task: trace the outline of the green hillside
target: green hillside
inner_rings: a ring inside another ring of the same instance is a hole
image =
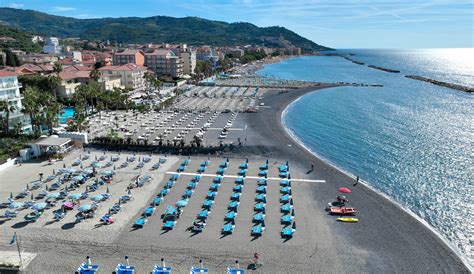
[[[325,47],[317,44],[283,27],[269,27],[261,28],[249,23],[230,23],[208,20],[194,17],[176,18],[164,16],[156,16],[144,18],[133,17],[119,18],[84,19],[56,16],[34,11],[9,8],[0,8],[0,21],[5,24],[38,34],[65,37],[78,37],[84,39],[100,41],[110,40],[111,42],[126,43],[160,43],[164,42],[171,43],[186,43],[196,45],[209,45],[222,46],[251,44],[274,47],[287,46],[292,46],[300,47],[306,51],[314,51],[328,49]]]

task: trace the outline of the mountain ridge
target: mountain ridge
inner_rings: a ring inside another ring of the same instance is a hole
[[[198,17],[185,17],[179,18],[159,15],[148,17],[115,17],[83,19],[53,15],[37,11],[9,8],[0,8],[0,22],[9,26],[33,33],[64,38],[76,37],[87,40],[102,41],[108,40],[119,43],[185,43],[195,45],[230,46],[251,44],[272,47],[279,47],[292,46],[301,48],[305,52],[311,52],[329,49],[297,34],[292,31],[280,26],[262,27],[246,22],[236,22],[230,23],[205,19]]]

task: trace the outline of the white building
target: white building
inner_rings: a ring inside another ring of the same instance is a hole
[[[21,86],[18,82],[17,75],[15,72],[5,71],[0,71],[0,101],[8,101],[9,105],[14,107],[15,110],[9,114],[9,129],[13,130],[17,124],[21,123],[23,132],[26,133],[32,132],[31,119],[30,121],[29,115],[26,115],[21,112],[23,108],[22,103],[22,97],[19,90]],[[0,116],[6,117],[6,113],[2,112]]]
[[[194,73],[196,65],[196,51],[194,51],[189,49],[185,52],[181,52],[180,55],[180,56],[183,61],[183,70],[184,74],[189,75],[195,74]]]
[[[130,88],[136,91],[144,90],[146,86],[145,83],[144,75],[147,70],[145,67],[131,63],[119,66],[105,66],[98,69],[105,75],[115,76],[119,76],[121,80],[121,85],[127,88]]]
[[[44,47],[43,46],[43,51],[48,54],[60,54],[62,50],[62,48],[59,44],[59,39],[56,37],[49,37],[46,41]]]

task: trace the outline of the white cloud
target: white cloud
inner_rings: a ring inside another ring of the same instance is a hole
[[[56,6],[54,7],[53,7],[52,11],[55,12],[60,12],[73,11],[77,9],[73,7],[72,7]]]
[[[18,3],[12,3],[8,6],[11,8],[20,8],[24,7],[24,4]]]

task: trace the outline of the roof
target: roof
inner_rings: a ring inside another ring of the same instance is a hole
[[[71,139],[69,138],[62,138],[50,136],[48,137],[41,137],[34,141],[33,144],[40,146],[61,146],[71,141]]]
[[[171,50],[167,49],[155,49],[155,50],[148,52],[145,53],[146,56],[151,56],[149,55],[158,56],[165,56],[170,55],[170,54],[174,56],[175,55]]]
[[[141,50],[132,49],[126,49],[123,51],[115,53],[115,55],[134,55],[138,53],[144,54],[143,53]]]
[[[63,67],[63,71],[69,71],[67,72],[78,71],[89,71],[93,70],[89,67],[77,65],[71,65],[73,66],[68,66],[64,68]]]
[[[67,80],[79,78],[90,78],[90,71],[64,71],[58,74],[60,75],[57,76],[63,80]]]
[[[136,71],[145,70],[147,69],[143,66],[138,65],[130,63],[128,64],[127,64],[119,66],[106,66],[99,68],[99,71]]]
[[[4,70],[0,70],[0,77],[16,76],[18,76],[18,74],[16,72]]]

